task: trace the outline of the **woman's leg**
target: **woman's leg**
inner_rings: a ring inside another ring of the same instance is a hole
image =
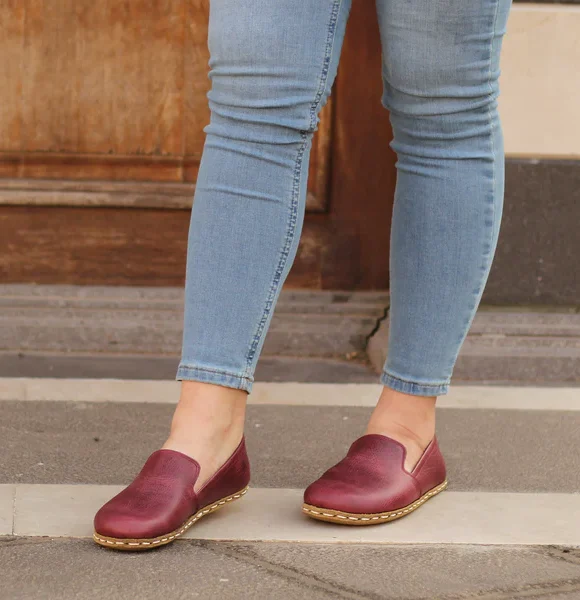
[[[303,512],[313,518],[345,524],[363,525],[392,521],[410,513],[447,487],[446,467],[435,436],[435,404],[437,396],[446,393],[456,358],[477,309],[495,251],[502,211],[504,179],[502,134],[497,109],[499,54],[511,0],[377,0],[383,50],[384,106],[389,109],[394,137],[391,145],[398,155],[394,213],[391,241],[391,300],[388,354],[380,380],[385,385],[365,435],[354,442],[345,457],[305,490]]]
[[[336,72],[350,0],[251,0],[211,0],[209,34],[211,90],[208,95],[211,112],[191,215],[187,262],[183,351],[176,378],[183,382],[169,437],[163,448],[152,453],[133,482],[108,502],[96,513],[94,539],[99,545],[119,549],[148,549],[174,541],[206,514],[244,495],[251,474],[243,437],[246,395],[251,391],[254,371],[279,293],[295,257],[303,221],[310,147],[320,108],[325,104]]]
[[[512,0],[377,0],[383,50],[384,107],[389,108],[394,137],[391,145],[398,155],[397,178],[391,240],[391,298],[388,354],[381,378],[385,388],[369,425],[369,432],[384,433],[402,441],[409,450],[408,468],[413,466],[435,433],[435,397],[447,393],[456,358],[478,307],[495,251],[501,219],[504,189],[504,155],[502,133],[497,107],[500,49]]]
[[[317,125],[319,111],[327,100],[336,72],[351,0],[255,0],[249,3],[236,0],[210,0],[209,40],[211,90],[208,95],[211,117],[197,181],[189,233],[182,356],[176,379],[183,381],[181,397],[165,447],[194,456],[203,465],[199,485],[230,455],[242,436],[246,395],[251,391],[255,369],[278,296],[296,254],[303,221],[311,139]]]

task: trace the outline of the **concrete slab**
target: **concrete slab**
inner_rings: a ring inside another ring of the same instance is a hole
[[[233,600],[244,598],[302,600],[307,596],[315,600],[327,600],[336,598],[332,584],[318,585],[311,578],[289,577],[282,572],[243,562],[238,557],[225,555],[211,548],[184,544],[176,551],[169,548],[164,553],[154,552],[149,556],[129,554],[120,556],[104,549],[97,548],[92,541],[81,542],[48,540],[0,544],[0,555],[3,567],[0,595],[1,600],[95,600],[107,597],[187,599],[191,598]],[[358,596],[350,595],[344,598],[354,598]]]
[[[93,378],[108,378],[142,380],[174,380],[179,360],[177,356],[122,355],[101,353],[97,354],[6,352],[0,352],[0,377],[6,377]],[[336,383],[343,382],[376,383],[379,377],[371,367],[355,360],[311,357],[306,358],[267,356],[262,355],[258,363],[255,374],[257,381],[295,381]]]
[[[532,382],[538,385],[549,385],[553,384],[580,385],[580,349],[555,348],[547,348],[542,351],[528,351],[515,347],[504,349],[498,348],[480,349],[470,343],[466,343],[456,364],[454,372],[454,376],[457,381],[486,383],[491,382],[510,384],[526,384]]]
[[[337,546],[303,546],[298,549],[286,544],[264,544],[240,545],[236,543],[233,547],[271,564],[290,567],[312,576],[321,575],[347,587],[357,580],[357,589],[363,598],[419,598],[423,599],[468,598],[515,598],[521,588],[535,587],[538,592],[545,586],[553,586],[552,590],[567,586],[565,580],[568,573],[578,591],[576,564],[564,564],[561,579],[540,549],[529,553],[522,549],[501,549],[496,547],[408,546],[361,546],[352,548]],[[549,584],[545,581],[546,577],[553,580]]]
[[[108,309],[115,310],[133,308],[155,308],[159,310],[168,310],[184,306],[184,286],[112,286],[53,284],[8,283],[0,285],[0,306],[19,306],[56,309],[79,308]],[[357,314],[368,311],[373,311],[388,302],[388,291],[317,290],[284,288],[281,292],[276,308],[282,312],[312,312],[316,313],[349,312]]]
[[[313,543],[438,544],[553,545],[580,547],[580,494],[525,494],[445,492],[433,498],[419,510],[402,519],[374,527],[348,527],[315,521],[302,514],[302,490],[258,489],[249,490],[244,498],[199,521],[183,537],[189,539],[308,542]],[[14,535],[23,536],[91,537],[93,532],[92,520],[96,511],[122,488],[114,486],[18,485],[15,490]]]
[[[565,311],[549,312],[540,309],[536,312],[519,310],[513,308],[493,309],[489,307],[481,307],[477,314],[459,354],[454,370],[454,381],[531,383],[546,385],[556,383],[580,384],[580,316],[574,307]],[[388,335],[389,321],[385,318],[369,341],[367,351],[370,361],[379,373],[382,368],[388,352]]]
[[[15,494],[15,486],[7,484],[0,484],[0,535],[8,535],[12,534],[13,528],[14,498]]]
[[[548,556],[539,549],[529,552],[521,548],[508,549],[489,546],[392,546],[368,546],[344,547],[336,545],[293,546],[289,544],[233,544],[234,548],[268,563],[292,568],[312,576],[318,575],[349,588],[355,580],[362,598],[415,598],[440,600],[450,598],[515,598],[519,592],[534,587],[538,593],[545,587],[554,591],[572,586],[578,591],[578,565],[566,563],[557,566],[546,560]],[[566,576],[577,583],[567,584]],[[561,552],[552,559],[565,556]]]
[[[100,355],[64,353],[22,352],[6,351],[0,353],[0,377],[39,378],[103,378],[171,380],[175,378],[179,360],[178,356],[144,356],[105,354]]]
[[[112,486],[52,485],[36,485],[22,484],[15,487],[14,506],[14,524],[13,529],[14,535],[21,536],[33,535],[37,536],[82,537],[91,536],[92,520],[96,511],[104,503],[103,498],[111,497],[119,491],[117,487]]]
[[[164,442],[170,425],[173,407],[169,405],[48,402],[6,402],[0,402],[0,437],[3,441],[3,451],[0,457],[0,483],[65,483],[118,484],[128,483],[140,469],[150,453]],[[438,436],[447,462],[451,491],[547,492],[580,493],[580,456],[569,448],[580,448],[580,413],[576,411],[530,411],[441,409],[438,414]],[[352,441],[363,434],[371,408],[255,405],[249,407],[246,432],[253,472],[253,485],[258,487],[303,488],[344,455]]]
[[[18,289],[14,286],[0,286],[0,349],[4,351],[19,351],[57,353],[88,353],[180,355],[183,321],[183,288],[167,288],[161,292],[142,287],[135,291],[120,286],[113,292],[112,287],[100,286],[29,286],[21,285]],[[283,290],[275,309],[262,351],[263,355],[315,356],[337,356],[364,350],[366,340],[389,300],[386,292],[360,292]]]
[[[27,390],[31,380],[27,378],[22,378],[12,377],[10,378],[0,378],[0,400],[18,400],[22,401],[27,399],[29,395]]]
[[[547,593],[568,592],[571,599],[580,590],[579,565],[569,560],[561,551],[556,555],[547,550],[497,547],[401,546],[354,546],[311,544],[199,542],[186,541],[143,554],[119,554],[96,546],[88,540],[42,539],[10,539],[0,544],[0,563],[4,566],[0,596],[4,600],[96,600],[104,597],[189,598],[232,600],[247,598],[259,600],[323,600],[333,599],[382,600],[412,600],[462,598],[507,599],[533,592],[546,599]]]
[[[179,397],[181,382],[174,381],[67,378],[12,378],[0,378],[0,400],[94,402],[129,402],[175,404]],[[439,408],[538,410],[561,410],[580,411],[580,387],[551,386],[547,387],[526,386],[472,385],[456,386],[451,388],[448,394],[440,397],[437,404]],[[381,383],[352,383],[260,382],[255,383],[248,400],[250,404],[317,406],[347,406],[374,407],[382,389]]]

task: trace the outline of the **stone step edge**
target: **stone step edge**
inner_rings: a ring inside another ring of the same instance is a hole
[[[0,378],[0,401],[54,401],[175,404],[179,397],[180,381],[102,379],[18,378]],[[536,386],[452,385],[448,394],[438,397],[438,408],[504,410],[543,410],[580,411],[580,387]],[[375,405],[382,389],[382,384],[366,383],[329,383],[255,382],[248,400],[251,405],[286,405],[338,407],[342,406],[371,407]]]
[[[430,499],[426,504],[404,518],[372,527],[349,527],[310,520],[302,511],[303,490],[250,488],[245,497],[202,519],[184,535],[184,539],[267,541],[345,544],[459,544],[482,545],[555,545],[580,547],[580,494],[469,492],[455,492],[445,491]],[[0,535],[90,538],[93,534],[92,519],[99,507],[121,490],[123,486],[75,485],[0,484]]]

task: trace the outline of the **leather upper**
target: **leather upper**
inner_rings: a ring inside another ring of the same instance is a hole
[[[193,490],[200,472],[200,466],[194,459],[180,452],[167,449],[159,449],[150,456],[133,482],[104,505],[97,513],[94,519],[95,532],[112,538],[131,539],[144,539],[157,537],[174,531],[186,522],[188,518],[204,507],[222,498],[242,490],[248,485],[250,478],[250,470],[244,437],[238,447],[226,463],[204,484],[197,495]]]
[[[239,447],[232,455],[230,459],[211,477],[197,493],[200,508],[207,506],[225,497],[240,491],[246,487],[250,481],[250,465],[245,445],[245,439],[242,439]]]
[[[406,506],[414,502],[431,489],[442,483],[446,477],[445,464],[435,437],[411,473],[403,469],[407,449],[396,440],[380,434],[368,434],[356,440],[351,446],[345,458],[329,469],[306,489],[304,496],[305,503],[317,507],[359,514],[373,514],[392,511]]]
[[[440,450],[436,437],[435,437],[426,449],[423,455],[414,468],[412,474],[420,485],[422,495],[444,482],[447,476],[445,462]]]

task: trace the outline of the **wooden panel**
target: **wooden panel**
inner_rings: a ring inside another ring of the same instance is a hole
[[[392,134],[387,111],[381,106],[381,48],[374,4],[361,0],[354,0],[348,25],[335,87],[335,111],[332,154],[331,209],[329,216],[337,233],[333,248],[327,249],[332,255],[325,263],[325,270],[322,274],[322,288],[327,289],[388,289],[389,244],[393,199],[396,177],[396,155],[389,146]],[[345,258],[351,265],[353,260],[359,261],[355,269],[343,267]]]
[[[25,282],[74,284],[183,285],[190,211],[140,209],[74,208],[31,207],[0,207],[0,230],[4,233],[0,238],[0,283]]]
[[[34,282],[47,284],[179,286],[184,284],[188,229],[190,220],[190,210],[121,209],[115,208],[24,206],[0,206],[0,283]],[[334,235],[320,215],[312,215],[305,223],[299,251],[287,281],[289,287],[320,287],[320,274],[326,262],[334,257],[326,250]],[[349,269],[348,260],[344,268]]]
[[[208,69],[209,51],[207,45],[207,32],[209,17],[209,0],[188,0],[186,4],[186,12],[184,58],[184,68],[183,72],[185,108],[183,129],[184,133],[184,153],[189,156],[195,155],[199,158],[201,154],[205,137],[203,129],[209,121],[210,113],[206,95],[210,88],[210,81],[208,77]]]
[[[330,273],[340,272],[341,282],[348,282],[356,279],[360,263],[358,242],[349,230],[342,232],[326,214],[309,213],[306,217],[296,258],[286,281],[286,286],[292,288],[300,288],[323,289]],[[333,289],[349,289],[340,283]]]
[[[0,205],[39,206],[92,206],[175,209],[191,209],[195,185],[188,183],[129,181],[86,181],[33,179],[0,179]]]
[[[19,141],[2,142],[2,150],[74,152],[137,154],[182,154],[183,58],[185,0],[100,0],[96,3],[92,0],[23,0],[6,3],[2,0],[3,29],[13,30],[21,12],[25,13],[25,28],[18,75],[11,73],[4,75],[8,81],[17,82],[22,88],[19,118],[22,122],[22,134]],[[0,127],[5,133],[8,124],[2,119]]]
[[[143,156],[97,155],[53,153],[0,153],[0,177],[12,178],[78,180],[132,180],[181,182],[183,171],[188,163],[180,157],[162,156]],[[198,161],[194,159],[188,167],[193,176],[197,176]]]
[[[0,150],[0,177],[62,180],[60,197],[57,180],[41,189],[29,186],[11,188],[19,200],[94,204],[99,201],[108,206],[131,203],[134,208],[34,206],[0,206],[0,280],[87,284],[183,285],[190,210],[143,208],[157,206],[164,196],[163,185],[153,191],[121,181],[195,182],[207,120],[207,0],[159,0],[152,6],[144,0],[91,3],[87,0],[60,0],[58,8],[43,0],[0,1],[1,15],[9,14],[12,23],[0,25],[5,36],[2,47],[20,68],[2,67],[0,86],[12,86],[14,102],[1,106],[0,126],[10,132]],[[380,106],[380,48],[373,6],[359,0],[353,9],[337,82],[330,102],[324,110],[314,142],[310,166],[308,209],[298,254],[287,281],[289,287],[384,289],[388,278],[388,243],[394,181],[394,156],[388,146],[390,135],[387,112]],[[172,206],[179,207],[192,186],[185,186],[165,195]],[[104,180],[100,183],[75,187],[73,180]]]
[[[25,12],[22,0],[0,0],[0,88],[1,92],[0,105],[0,114],[1,148],[9,150],[20,150],[22,142],[22,111],[23,93],[21,79],[23,64],[23,55]],[[2,167],[0,163],[0,176],[2,176]]]
[[[328,210],[329,204],[330,163],[331,155],[332,131],[332,123],[334,99],[330,97],[327,103],[320,113],[320,122],[316,133],[313,140],[313,144],[310,158],[308,188],[308,193],[306,201],[306,209],[309,211],[316,211],[323,212]]]
[[[61,0],[56,4],[47,0],[0,0],[0,85],[4,99],[0,106],[0,130],[4,133],[0,148],[0,178],[133,180],[195,182],[205,138],[203,130],[210,118],[206,95],[209,88],[207,34],[210,0],[124,0],[100,0]],[[332,113],[330,103],[325,109],[313,143],[307,210],[324,211],[327,206]]]

